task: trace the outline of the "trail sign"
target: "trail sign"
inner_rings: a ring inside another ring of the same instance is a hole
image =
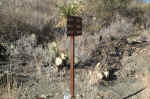
[[[74,92],[75,94],[74,90],[75,86],[75,82],[74,77],[75,76],[74,73],[74,60],[75,52],[74,51],[75,37],[76,36],[82,35],[82,18],[77,16],[67,16],[67,35],[70,36],[71,36],[70,39],[70,87],[71,99],[75,99]]]
[[[67,16],[67,35],[69,36],[74,35],[75,36],[82,35],[82,18],[77,16]]]

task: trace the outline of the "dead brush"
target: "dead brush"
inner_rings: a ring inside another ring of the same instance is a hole
[[[90,70],[89,73],[88,77],[89,75],[89,84],[92,85],[97,84],[101,79],[102,81],[103,76],[102,73],[99,72],[95,70]]]
[[[37,75],[39,78],[40,80],[41,74],[41,66],[43,62],[43,57],[42,56],[38,58],[39,57],[34,56],[34,60],[36,65],[36,71]]]
[[[143,95],[143,99],[150,99],[150,73],[146,70],[144,74],[140,76],[142,76],[142,81],[143,79],[144,84],[146,87],[146,88],[142,95]]]
[[[106,64],[102,64],[99,62],[98,62],[95,67],[94,69],[90,70],[89,71],[89,80],[90,78],[89,83],[91,85],[96,84],[101,81],[104,80],[105,77],[106,79],[109,78],[109,72],[107,68],[107,65]]]
[[[142,80],[145,87],[145,90],[142,90],[144,91],[140,93],[140,94],[142,98],[143,99],[150,99],[150,73],[146,68],[144,72],[145,73],[138,73],[136,76],[137,79]],[[135,96],[132,98],[137,99],[134,97],[138,97],[136,96]]]
[[[17,88],[17,83],[15,79],[9,79],[13,77],[13,75],[6,75],[8,74],[4,75],[4,78],[6,79],[1,79],[2,84],[3,83],[0,87],[0,99],[19,99],[17,98],[19,94],[18,94],[20,91],[21,87]]]

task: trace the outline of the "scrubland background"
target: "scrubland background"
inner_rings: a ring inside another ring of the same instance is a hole
[[[66,34],[67,30],[66,27],[66,15],[76,15],[82,17],[83,21],[83,35],[75,38],[75,63],[76,73],[75,75],[76,87],[75,91],[76,99],[126,99],[130,98],[143,99],[149,99],[150,89],[150,72],[150,30],[150,3],[138,2],[135,0],[0,0],[0,99],[35,99],[43,95],[47,99],[62,99],[66,91],[69,87],[69,38]]]

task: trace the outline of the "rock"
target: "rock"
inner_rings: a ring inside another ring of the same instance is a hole
[[[48,49],[50,53],[56,55],[57,51],[58,51],[57,44],[56,42],[51,42],[53,43],[48,43]]]
[[[75,58],[75,64],[78,64],[80,60],[76,55]]]
[[[31,34],[31,38],[34,39],[36,39],[36,35],[35,34]]]
[[[100,62],[98,62],[95,67],[97,70],[102,68],[99,66],[101,65]]]
[[[52,42],[52,46],[54,47],[58,47],[57,46],[56,42]]]
[[[100,80],[103,78],[103,74],[101,73],[99,73],[97,74]]]
[[[60,56],[62,60],[65,60],[67,57],[68,56],[64,53],[61,53]]]
[[[109,74],[109,71],[104,71],[103,73],[106,78],[108,78]]]
[[[59,66],[62,64],[63,60],[62,61],[61,57],[57,57],[55,61],[55,63],[58,67]]]
[[[43,93],[42,95],[41,95],[36,99],[46,99],[46,97]]]

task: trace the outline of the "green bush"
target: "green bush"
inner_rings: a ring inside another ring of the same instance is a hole
[[[58,8],[60,13],[60,20],[59,23],[55,26],[58,27],[64,27],[66,24],[66,17],[69,16],[76,16],[80,14],[80,2],[68,2],[62,5],[56,5],[56,8]]]
[[[59,8],[60,12],[62,15],[63,16],[72,15],[76,15],[77,11],[77,6],[75,5],[70,4],[68,5],[57,6],[59,5],[56,6]]]

